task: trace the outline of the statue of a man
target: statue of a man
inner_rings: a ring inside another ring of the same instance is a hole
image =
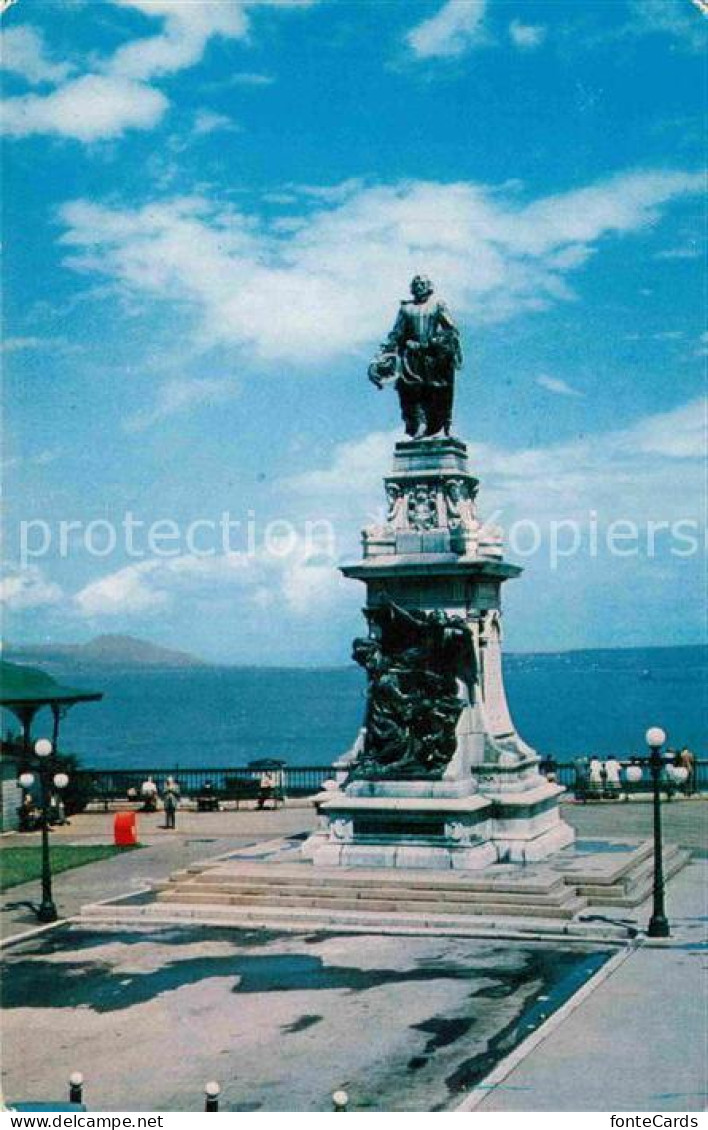
[[[369,378],[381,389],[385,380],[395,379],[406,433],[413,438],[428,437],[443,433],[449,436],[451,428],[455,372],[463,364],[459,333],[444,302],[434,297],[434,286],[428,278],[418,275],[411,282],[412,299],[402,301],[395,325],[369,369]]]

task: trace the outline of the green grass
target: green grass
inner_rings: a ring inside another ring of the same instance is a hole
[[[0,890],[4,891],[20,884],[41,878],[41,846],[4,847],[0,853]],[[134,850],[134,846],[120,847],[113,845],[51,845],[50,852],[52,875],[108,858],[126,851]]]

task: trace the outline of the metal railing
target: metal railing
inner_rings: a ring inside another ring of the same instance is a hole
[[[619,790],[622,794],[637,794],[651,791],[652,785],[651,778],[645,759],[635,760],[619,760],[621,768]],[[563,785],[569,792],[574,792],[578,783],[576,766],[575,762],[558,762],[542,758],[540,768],[545,774],[552,773],[559,784]],[[708,760],[696,760],[694,764],[694,773],[688,789],[693,792],[708,792]],[[600,782],[586,789],[587,799],[599,798],[612,792],[612,787]],[[665,772],[662,777],[662,789],[673,794],[685,793],[685,787],[672,781],[669,774]],[[626,777],[626,770],[630,765],[642,767],[642,778],[636,782],[629,782]]]
[[[92,801],[108,804],[114,801],[124,801],[134,792],[139,799],[141,785],[148,777],[152,779],[161,794],[168,776],[178,783],[183,796],[195,799],[206,792],[225,800],[238,798],[257,791],[263,770],[248,767],[186,768],[176,766],[170,769],[154,768],[122,770],[82,769],[77,772],[84,794]],[[275,786],[287,797],[301,797],[313,795],[321,790],[323,782],[333,776],[332,766],[298,766],[269,770]]]
[[[183,796],[195,799],[204,793],[206,786],[211,786],[206,791],[226,800],[255,794],[263,770],[246,766],[209,768],[181,767],[177,765],[170,769],[159,768],[131,769],[79,769],[76,774],[80,780],[83,793],[93,801],[107,804],[117,801],[125,801],[133,792],[139,797],[141,784],[149,777],[153,778],[161,794],[168,776],[178,781]],[[287,766],[271,771],[276,786],[285,797],[306,797],[321,791],[324,782],[335,775],[331,765]],[[558,782],[573,793],[576,785],[576,768],[574,763],[542,759],[540,768],[547,773],[552,772]],[[695,762],[694,791],[708,791],[708,759]],[[649,791],[651,784],[647,771],[639,782],[629,783],[621,772],[621,793],[640,793]],[[673,785],[668,778],[666,784],[674,793],[683,791],[682,787]],[[588,800],[598,794],[596,790],[588,792]],[[631,762],[623,760],[621,766],[623,771]]]

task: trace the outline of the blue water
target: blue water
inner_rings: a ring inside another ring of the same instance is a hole
[[[76,706],[62,723],[62,749],[78,754],[85,765],[93,767],[158,768],[242,765],[256,757],[273,756],[296,765],[327,764],[351,746],[362,720],[364,682],[359,668],[329,670],[198,668],[172,670],[85,670],[52,665],[51,671],[67,681],[105,691],[104,701]],[[511,656],[505,660],[507,694],[519,733],[540,752],[565,760],[581,753],[626,754],[643,750],[643,734],[650,723],[663,726],[673,746],[689,745],[700,757],[708,756],[708,662],[704,648],[669,648]],[[47,712],[36,721],[37,736],[49,728]]]

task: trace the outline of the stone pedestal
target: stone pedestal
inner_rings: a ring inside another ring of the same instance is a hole
[[[304,846],[316,865],[478,869],[499,861],[539,861],[572,841],[574,831],[559,818],[558,798],[563,790],[538,773],[538,755],[517,735],[506,701],[501,664],[501,585],[522,569],[503,560],[502,530],[483,526],[476,515],[478,481],[469,470],[466,446],[454,437],[397,442],[392,473],[384,479],[389,508],[386,524],[363,531],[363,560],[342,568],[344,575],[365,582],[372,658],[366,665],[371,677],[367,718],[353,747],[335,766],[337,786],[316,799],[321,829]],[[450,676],[441,706],[455,719],[453,734],[443,734],[444,752],[430,748],[436,735],[416,739],[415,706],[408,708],[399,687],[410,687],[411,649],[382,634],[381,624],[388,616],[404,626],[409,613],[414,631],[425,632],[426,616],[442,642],[449,637],[468,641],[465,664]],[[382,726],[391,725],[393,743],[409,742],[411,753],[397,760],[381,739]],[[451,704],[450,677],[458,701]],[[385,666],[386,686],[382,689],[381,666]],[[356,641],[365,653],[368,640]]]

